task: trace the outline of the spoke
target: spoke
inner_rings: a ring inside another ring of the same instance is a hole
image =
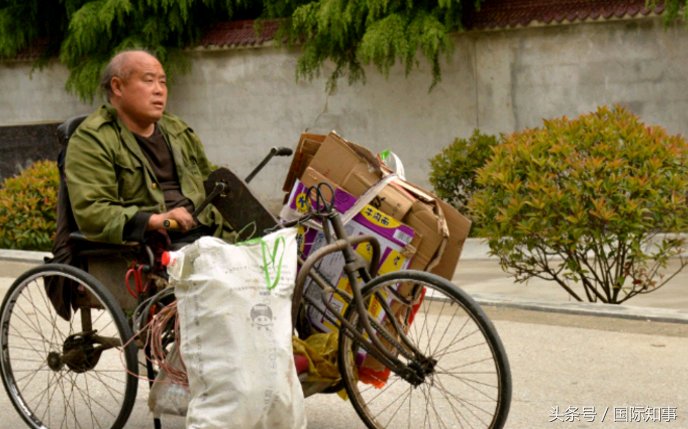
[[[492,399],[492,398],[482,391],[477,388],[476,385],[481,386],[492,388],[498,391],[498,385],[490,384],[476,380],[466,377],[460,376],[456,374],[445,372],[447,376],[459,381],[485,396]]]
[[[501,387],[498,368],[495,360],[499,350],[493,350],[490,326],[482,325],[480,312],[474,309],[439,283],[419,276],[419,280],[405,278],[394,281],[390,279],[373,287],[367,299],[387,292],[397,284],[412,285],[416,288],[423,287],[426,295],[413,316],[413,323],[409,326],[411,308],[407,307],[392,312],[402,326],[415,350],[426,355],[432,370],[417,387],[398,376],[398,370],[390,376],[383,388],[379,389],[367,384],[350,379],[351,400],[356,402],[357,409],[364,419],[373,421],[375,427],[426,429],[471,429],[488,428],[500,409],[500,397]],[[387,334],[394,345],[400,342],[394,327],[387,326],[376,330],[378,337],[387,341]],[[401,367],[410,370],[413,361],[399,356]],[[367,350],[372,346],[366,347],[347,337],[353,351],[361,347]],[[350,319],[354,324],[359,318],[355,313]],[[351,363],[353,374],[356,366]],[[357,378],[352,374],[351,379]]]
[[[493,417],[496,410],[496,399],[491,400],[495,405],[495,411],[490,411],[485,409],[479,406],[475,403],[473,401],[469,401],[459,397],[451,391],[445,388],[440,380],[436,381],[442,389],[443,394],[447,396],[452,398],[458,402],[466,406],[466,409],[469,413],[482,422],[485,427],[489,424],[479,415],[474,412],[473,409],[478,410],[485,414],[487,416],[491,418]]]
[[[395,383],[391,383],[381,389],[379,393],[366,401],[371,404],[377,400],[384,394],[386,390],[391,389],[394,384]],[[377,412],[378,417],[379,416],[396,403],[397,398],[392,398],[387,404],[383,406],[381,410]],[[398,401],[400,405],[397,406],[396,411],[398,411],[401,407],[402,401]],[[393,418],[395,413],[392,413]],[[385,425],[386,428],[390,425]],[[407,397],[409,394],[407,392]]]
[[[448,369],[444,369],[445,372],[448,373],[452,371],[480,364],[486,362],[493,362],[493,358],[491,355],[485,358],[468,362],[460,365],[454,366]],[[462,373],[473,374],[485,374],[489,372],[484,371],[462,371]],[[494,373],[494,371],[490,371],[489,373]]]
[[[48,373],[50,372],[54,372],[54,371],[48,368],[42,368],[44,369],[38,368],[40,369],[12,369],[13,374],[14,373],[21,372],[19,373],[36,372],[44,372]]]
[[[22,356],[20,364],[21,363],[40,363],[38,364],[45,362],[45,360],[43,359],[33,359],[23,358]],[[18,369],[15,371],[22,371],[22,369]],[[24,371],[27,371],[31,369],[29,369],[24,369]]]
[[[485,343],[483,342],[479,342],[481,343],[470,344],[472,345],[467,345],[457,348],[458,349],[446,350],[443,354],[439,355],[435,355],[438,356],[442,356],[442,357],[450,355],[468,351],[473,349],[477,347],[484,347]]]
[[[26,401],[28,403],[33,403],[35,399],[39,399],[36,404],[38,404],[42,403],[39,397],[43,397],[47,394],[50,387],[50,374],[49,372],[46,378],[47,384],[46,388],[41,390],[36,393],[33,397]],[[24,391],[22,387],[19,391],[20,393]]]
[[[430,403],[433,411],[434,411],[435,416],[440,428],[445,428],[449,427],[447,425],[442,418],[442,414],[438,411],[435,403],[434,396],[433,396],[429,386],[427,384],[424,386],[427,390],[427,395],[429,398]]]
[[[432,423],[429,419],[430,413],[428,408],[429,404],[429,400],[425,389],[421,389],[421,392],[425,401],[424,423],[423,427],[427,427],[431,428],[432,427]]]
[[[86,390],[84,401],[89,403],[88,409],[93,411],[93,404],[91,395],[88,382],[84,378],[84,383]],[[99,428],[101,427],[99,423],[95,418],[94,420],[94,413],[92,412],[90,413],[91,417],[91,426],[95,428],[96,424],[97,424]]]
[[[55,378],[54,382],[50,382],[47,388],[49,396],[47,400],[47,405],[44,412],[41,418],[41,422],[45,420],[45,414],[48,413],[48,426],[52,427],[51,421],[52,415],[50,412],[50,405],[53,401],[52,400],[55,395],[60,387],[62,387],[62,383],[60,381],[65,375],[64,371],[60,373],[55,373],[54,378]],[[50,390],[51,386],[53,389],[51,394]]]
[[[118,416],[111,411],[112,405],[110,404],[105,404],[100,401],[101,400],[96,400],[92,395],[91,398],[91,403],[95,403],[99,408],[105,411],[114,418]],[[120,402],[117,398],[113,396],[116,402]],[[109,389],[107,389],[111,396],[112,396],[112,394]],[[118,407],[120,407],[119,404]]]
[[[432,339],[436,330],[442,315],[447,305],[447,301],[443,301],[439,313],[434,317],[435,323],[433,327],[432,332],[428,334],[428,345],[426,349],[427,354],[431,354],[434,355],[439,347],[451,324],[447,324],[441,337],[436,341],[436,345],[435,350],[431,350]],[[430,304],[426,302],[421,306],[425,309],[424,313],[425,317],[424,323],[428,323],[429,321],[430,310],[429,307]]]
[[[103,380],[98,372],[93,373],[93,371],[91,371],[84,374],[89,375],[103,385],[105,389],[110,395],[115,402],[116,403],[122,399],[117,397],[113,392],[117,392],[117,390],[113,389],[109,384],[104,381]]]
[[[450,348],[456,344],[462,342],[466,340],[472,336],[483,332],[478,328],[471,332],[459,338],[459,336],[463,331],[463,330],[470,319],[467,319],[462,327],[461,331],[456,334],[446,347],[436,353],[437,356],[442,356],[447,353],[449,353]]]
[[[57,329],[58,324],[56,323],[58,322],[57,318],[58,316],[51,303],[47,298],[47,291],[45,290],[45,286],[43,286],[42,293],[41,291],[40,296],[46,309],[53,316],[49,322],[54,327],[51,339],[52,341],[60,343],[64,341],[66,337],[62,335],[60,338],[55,338],[56,334],[59,333],[61,334],[61,331]]]
[[[409,401],[412,394],[410,384],[405,395],[397,399],[392,397],[392,401],[376,414],[381,415],[396,402],[398,402],[398,405],[395,410],[391,413],[389,418],[388,418],[387,422],[384,426],[385,428],[389,427],[391,428],[390,424],[396,415],[408,399]]]
[[[42,370],[43,366],[41,366],[37,370],[30,373],[29,374],[27,369],[27,375],[23,377],[19,379],[15,379],[15,384],[21,391],[25,390],[25,389],[30,383]],[[25,385],[21,387],[18,386],[19,382],[21,382],[28,377],[29,379]]]
[[[443,386],[441,382],[437,381],[437,389],[447,401],[450,405],[451,410],[455,418],[459,424],[461,428],[465,428],[461,420],[468,422],[468,420],[463,414],[459,408],[454,405],[454,402],[450,398],[450,396],[447,391]]]
[[[57,324],[56,315],[52,310],[52,306],[46,302],[46,298],[44,293],[38,293],[44,305],[42,309],[39,309],[36,304],[36,300],[34,297],[30,288],[27,288],[30,302],[34,309],[34,314],[36,318],[37,326],[38,327],[42,326],[38,318],[39,316],[47,322],[49,327],[53,327],[53,332],[50,342],[46,340],[43,334],[42,329],[40,329],[40,334],[48,344],[53,344],[54,336],[56,329]],[[51,313],[53,317],[48,318],[45,313]],[[35,285],[39,288],[42,286],[35,282]]]
[[[75,427],[82,427],[79,423],[79,419],[77,417],[76,408],[76,404],[74,398],[74,392],[76,384],[76,382],[73,377],[74,377],[73,373],[71,378],[70,376],[71,387],[69,395],[68,406],[68,407],[72,412],[73,420],[74,418]]]
[[[29,347],[23,347],[16,345],[12,345],[7,348],[9,348],[13,350],[19,350],[32,351],[40,354],[42,352],[38,351],[34,345],[33,347],[30,341],[33,341],[39,343],[44,343],[42,340],[33,338],[25,337],[20,338],[23,339]]]
[[[45,337],[40,329],[36,328],[32,321],[31,322],[27,320],[31,316],[26,313],[23,309],[19,308],[27,319],[25,319],[19,314],[13,311],[13,315],[21,322],[34,332],[34,333],[39,335],[41,344],[44,346],[44,352],[48,353],[45,349],[45,344],[51,344]],[[21,337],[23,338],[22,334],[18,332],[16,327],[11,328]],[[15,309],[17,309],[18,305],[15,305]]]
[[[426,355],[431,353],[431,340],[432,336],[428,329],[428,318],[429,310],[425,304],[422,304],[418,311],[423,310],[423,322],[420,329],[421,333],[419,336],[418,342],[420,346],[420,339],[423,337],[422,332],[424,331],[428,339],[427,344],[425,348],[425,353]],[[440,309],[440,315],[443,310],[443,306]],[[436,324],[433,330],[436,328]]]
[[[441,306],[438,314],[433,316],[435,323],[432,334],[428,334],[428,344],[427,349],[430,350],[430,344],[435,343],[436,345],[432,355],[438,355],[438,350],[443,342],[450,329],[454,329],[454,319],[456,319],[458,311],[464,309],[451,301],[441,300]],[[425,299],[421,306],[424,310],[425,318],[424,323],[429,323],[429,319],[432,312],[430,308],[433,302],[437,304],[437,300],[433,301],[429,299]],[[436,339],[435,330],[440,323],[440,319],[444,317],[449,319],[445,322],[445,327],[439,339]],[[467,318],[463,323],[454,336],[454,339],[462,333],[471,319]],[[443,315],[446,308],[451,309],[455,304],[457,306],[451,314]],[[438,289],[431,289],[434,291],[443,292]],[[449,342],[452,344],[453,340]]]
[[[114,376],[111,374],[121,374],[119,375],[125,374],[126,370],[123,368],[119,369],[111,369],[107,370],[99,369],[94,369],[88,373],[93,377],[97,375],[100,382],[106,383],[100,378],[105,378],[115,382],[122,384],[126,384],[126,377],[120,377]]]
[[[100,311],[96,318],[92,321],[92,325],[94,328],[99,320],[106,315],[110,315],[110,313],[102,303],[100,304],[103,305],[103,309],[100,309]],[[113,325],[115,318],[114,320],[114,317],[109,319],[106,324],[98,329],[98,331],[102,332],[106,330],[106,328],[107,328]],[[115,325],[115,330],[118,331],[118,330]],[[97,309],[91,309],[92,311]]]

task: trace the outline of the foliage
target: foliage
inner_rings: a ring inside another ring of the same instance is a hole
[[[686,20],[688,17],[688,0],[646,0],[646,7],[653,9],[659,5],[663,4],[664,8],[664,12],[663,14],[665,22],[669,23],[681,19]]]
[[[529,129],[507,136],[503,144],[496,147],[492,158],[478,173],[479,190],[470,202],[471,213],[477,221],[481,235],[487,237],[491,252],[500,258],[501,265],[521,282],[533,277],[555,281],[577,300],[583,300],[572,285],[577,282],[581,286],[588,301],[620,303],[636,295],[657,290],[687,264],[685,234],[688,230],[688,143],[680,136],[670,136],[660,127],[643,125],[638,118],[622,107],[603,108],[572,120],[564,118],[545,121],[541,128]],[[666,273],[670,257],[679,263],[678,271]]]
[[[476,128],[469,139],[458,138],[451,144],[430,160],[431,171],[429,180],[438,196],[446,201],[463,213],[468,213],[468,203],[478,186],[476,179],[477,170],[485,164],[491,156],[494,147],[499,143],[499,139],[495,136],[482,133]]]
[[[481,0],[473,0],[466,5],[460,0],[444,0],[417,2],[386,0],[264,0],[260,1],[232,0],[0,0],[0,58],[12,58],[24,49],[38,46],[43,48],[42,64],[49,58],[59,55],[60,60],[70,71],[66,88],[86,101],[92,100],[96,92],[99,75],[107,60],[115,53],[127,48],[144,47],[154,52],[161,60],[172,82],[175,75],[188,69],[189,65],[180,51],[197,43],[204,28],[215,22],[233,19],[284,18],[282,34],[290,44],[303,44],[303,50],[297,66],[297,76],[309,79],[318,76],[326,61],[332,61],[335,67],[328,80],[329,89],[334,89],[339,78],[348,73],[350,83],[364,79],[363,65],[372,64],[385,75],[398,60],[404,64],[408,74],[416,64],[419,51],[432,65],[433,85],[440,80],[440,57],[451,53],[452,43],[448,34],[461,28],[460,19],[465,7],[476,7]]]
[[[155,53],[161,60],[172,82],[175,75],[187,69],[189,65],[179,51],[197,42],[204,27],[219,20],[228,20],[233,17],[258,16],[255,3],[245,0],[0,0],[0,57],[12,57],[25,48],[42,41],[49,41],[43,52],[44,59],[59,54],[60,61],[71,71],[66,84],[67,89],[86,101],[92,100],[96,92],[101,71],[105,64],[114,53],[129,48],[146,48]]]
[[[5,179],[0,187],[0,248],[50,251],[53,237],[56,230],[57,192],[59,184],[59,176],[56,163],[52,161],[38,161],[15,177]]]
[[[62,9],[73,6],[74,1],[64,0],[64,6],[57,1],[48,1],[42,2],[38,0],[29,1],[23,0],[0,0],[0,57],[12,57],[38,39],[47,41],[44,51],[44,57],[56,54],[59,50],[59,44],[67,27],[68,22]]]
[[[326,0],[306,1],[274,0],[265,2],[267,17],[289,17],[283,33],[290,44],[303,44],[303,53],[297,64],[297,76],[309,79],[319,75],[326,61],[331,61],[335,67],[328,79],[328,88],[333,91],[339,78],[348,74],[349,83],[365,79],[363,65],[372,64],[385,76],[398,61],[404,64],[407,75],[419,62],[416,57],[420,51],[432,66],[432,87],[441,79],[440,59],[443,54],[450,55],[453,45],[448,33],[461,29],[461,17],[467,2],[459,0],[443,0],[418,2],[386,0]],[[477,7],[481,0],[475,0],[467,7]]]

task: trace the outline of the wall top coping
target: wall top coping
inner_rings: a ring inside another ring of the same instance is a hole
[[[662,1],[650,9],[646,5],[646,0],[483,0],[478,10],[471,6],[465,11],[463,25],[465,30],[492,30],[591,22],[638,18],[661,15],[666,10]],[[261,20],[256,27],[256,20],[235,20],[212,24],[202,36],[196,48],[200,49],[247,48],[271,45],[279,27],[280,20]],[[48,47],[48,40],[36,39],[12,60],[24,61],[38,59]]]

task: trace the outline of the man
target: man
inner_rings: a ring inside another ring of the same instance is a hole
[[[70,139],[65,157],[65,177],[74,216],[80,231],[90,240],[113,243],[142,240],[149,231],[162,230],[164,220],[173,220],[177,222],[182,233],[207,234],[229,238],[231,228],[223,224],[221,214],[210,204],[194,219],[191,214],[205,197],[203,182],[212,169],[198,137],[183,121],[165,111],[167,99],[166,75],[160,62],[150,53],[140,50],[123,51],[113,57],[104,72],[101,83],[109,103],[98,109],[85,119]]]

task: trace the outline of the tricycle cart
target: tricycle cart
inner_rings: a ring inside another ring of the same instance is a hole
[[[306,395],[344,390],[357,413],[368,428],[503,428],[508,413],[511,396],[511,380],[507,357],[495,328],[477,303],[449,281],[424,271],[404,270],[377,276],[375,266],[380,251],[374,236],[348,236],[338,213],[324,197],[321,186],[310,189],[318,202],[311,211],[295,221],[276,224],[264,208],[252,214],[261,218],[259,227],[289,227],[314,219],[326,227],[329,242],[301,262],[295,288],[292,315],[295,335],[308,336],[309,327],[303,325],[303,313],[324,307],[323,315],[337,328],[339,379],[316,390],[305,389]],[[4,298],[0,312],[0,368],[3,384],[14,406],[30,428],[123,428],[135,403],[140,365],[146,365],[148,378],[153,379],[159,370],[151,356],[150,342],[143,341],[141,333],[135,336],[132,326],[144,325],[147,319],[174,300],[173,292],[163,293],[168,284],[159,246],[144,243],[116,246],[80,241],[77,246],[79,266],[50,263],[35,267],[17,278]],[[332,286],[318,271],[318,260],[337,251],[343,256],[351,291]],[[221,182],[221,205],[233,200],[256,202],[243,181],[227,180],[221,174],[209,183],[208,194]],[[348,303],[343,314],[303,292],[306,282]],[[174,322],[155,339],[163,349],[174,342]],[[372,262],[364,261],[353,248],[364,241],[372,248]],[[60,126],[64,144],[79,122],[77,118]],[[364,365],[360,356],[373,357],[377,366]],[[54,305],[56,289],[65,305],[59,308]]]

